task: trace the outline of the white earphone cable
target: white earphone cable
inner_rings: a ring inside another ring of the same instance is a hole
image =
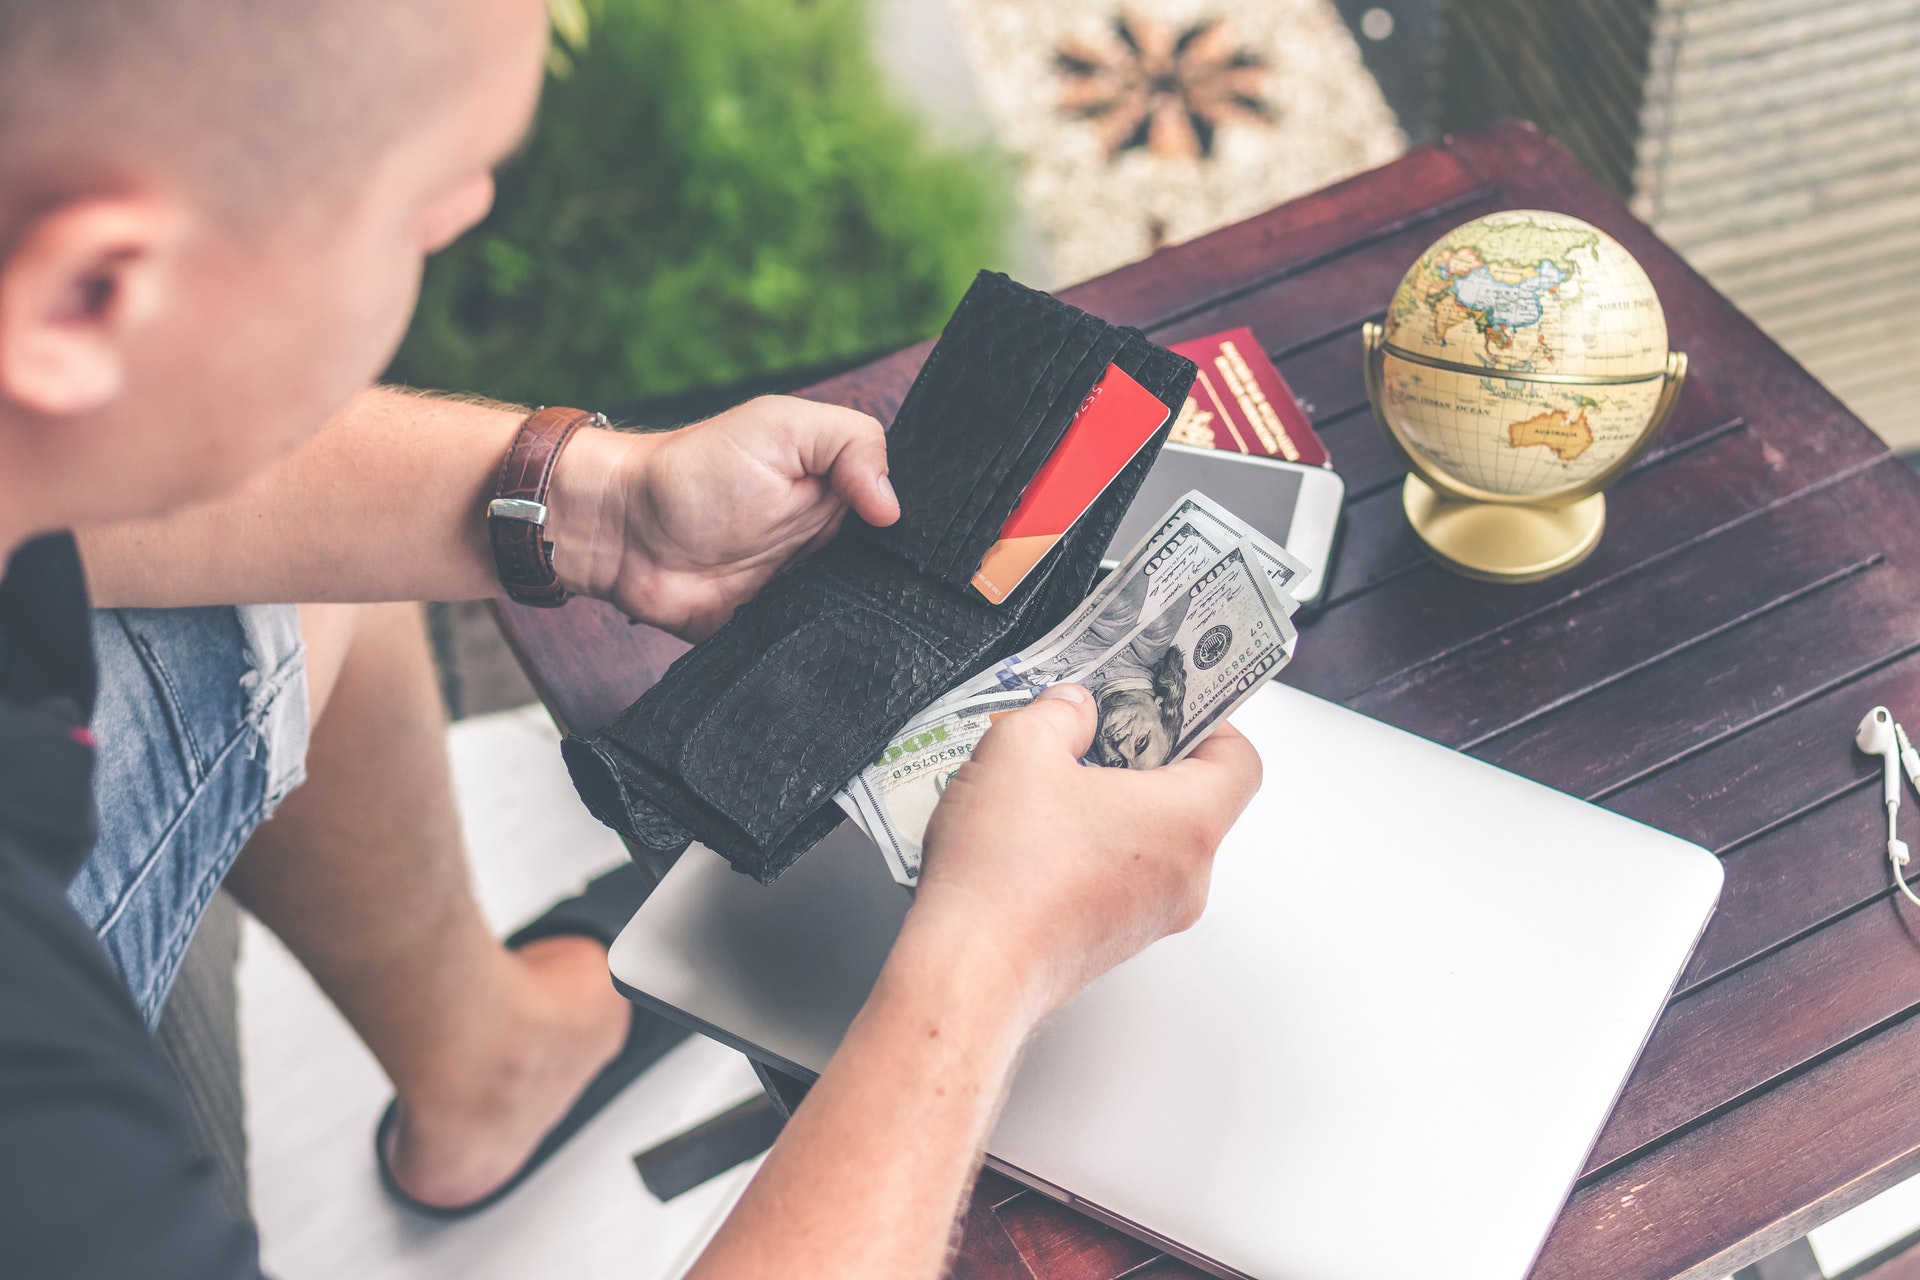
[[[1863,718],[1854,736],[1855,747],[1865,754],[1882,757],[1884,802],[1887,815],[1887,835],[1886,852],[1899,889],[1908,900],[1920,907],[1920,895],[1907,882],[1904,872],[1911,859],[1909,847],[1898,835],[1898,814],[1901,792],[1900,775],[1904,771],[1908,781],[1920,794],[1920,754],[1904,729],[1891,715],[1886,706],[1875,706]]]
[[[1899,749],[1899,756],[1909,780],[1916,790],[1920,793],[1920,755],[1903,726],[1896,721],[1893,725],[1893,730]]]
[[[1917,905],[1920,905],[1920,898],[1910,886],[1904,877],[1903,870],[1906,860],[1890,853],[1890,859],[1899,889],[1906,897]]]

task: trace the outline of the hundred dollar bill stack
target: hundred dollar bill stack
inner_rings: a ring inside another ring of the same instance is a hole
[[[1459,129],[1504,115],[1535,119],[1634,205],[1636,212],[1898,449],[1920,448],[1920,365],[1910,357],[1920,301],[1920,129],[1920,0],[1637,0],[1633,3],[1544,3],[1539,0],[1444,0],[1440,112],[1442,128]]]
[[[835,800],[879,847],[897,881],[908,886],[918,883],[924,831],[945,787],[997,719],[1018,710],[1054,682],[1080,683],[1092,693],[1099,713],[1094,741],[1084,763],[1102,767],[1153,768],[1182,758],[1290,660],[1298,636],[1290,620],[1297,607],[1288,587],[1306,572],[1299,561],[1203,494],[1185,494],[1074,613],[1049,635],[929,702]]]

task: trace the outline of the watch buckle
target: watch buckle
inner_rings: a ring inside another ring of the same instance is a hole
[[[548,519],[548,507],[543,503],[524,499],[496,498],[489,502],[487,512],[489,517],[519,521],[543,527]]]

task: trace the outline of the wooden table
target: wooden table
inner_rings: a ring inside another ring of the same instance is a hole
[[[1506,124],[1414,151],[1395,163],[1066,292],[1070,302],[1169,342],[1249,324],[1307,405],[1349,487],[1345,529],[1325,611],[1304,626],[1288,682],[1712,848],[1726,863],[1724,898],[1535,1269],[1540,1280],[1722,1277],[1920,1168],[1920,915],[1891,893],[1876,763],[1852,751],[1852,729],[1876,702],[1920,718],[1920,483],[1867,429],[1554,145],[1530,127]],[[1676,346],[1691,354],[1693,372],[1668,432],[1610,495],[1609,529],[1595,556],[1569,575],[1527,587],[1474,585],[1426,561],[1399,512],[1401,468],[1365,407],[1358,337],[1423,247],[1460,221],[1510,206],[1568,211],[1606,228],[1643,262],[1663,297]],[[999,1280],[1157,1280],[1196,1273],[1035,1194],[989,1175],[971,1204],[958,1276]],[[652,682],[681,646],[588,601],[552,613],[507,609],[509,631],[560,722],[579,731],[602,725]],[[927,348],[922,344],[816,387],[808,393],[890,418]],[[1434,1186],[1472,1215],[1474,1189]]]

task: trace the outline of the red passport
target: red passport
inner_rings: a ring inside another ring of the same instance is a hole
[[[1167,420],[1168,407],[1122,370],[1112,364],[1079,407],[1071,424],[1049,457],[1034,474],[972,579],[973,587],[996,606],[1004,601]]]
[[[1250,330],[1244,327],[1173,345],[1170,349],[1196,362],[1200,372],[1170,436],[1171,441],[1325,466],[1331,464],[1329,455],[1287,385]]]

